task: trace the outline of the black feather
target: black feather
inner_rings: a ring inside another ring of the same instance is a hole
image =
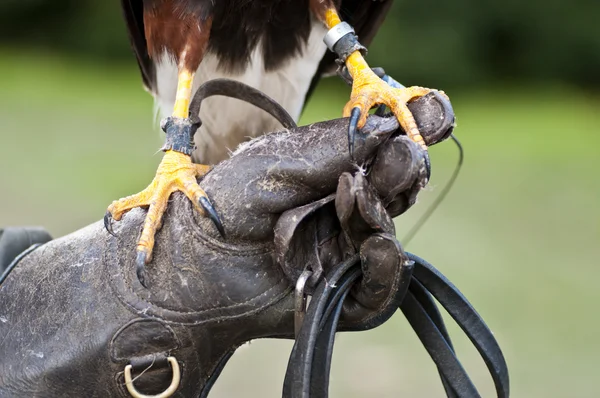
[[[156,75],[155,66],[148,53],[146,40],[144,32],[143,11],[143,0],[121,0],[122,9],[126,24],[132,48],[138,62],[142,77],[144,86],[151,92],[155,92],[156,84]]]
[[[275,69],[288,59],[299,53],[303,45],[307,40],[310,33],[310,13],[308,0],[216,0],[213,23],[209,45],[209,51],[216,53],[220,60],[222,67],[229,70],[242,70],[250,60],[251,53],[262,40],[262,47],[266,69],[271,70]]]
[[[275,70],[292,57],[299,54],[310,33],[311,16],[309,6],[309,0],[172,0],[177,13],[196,15],[204,20],[212,14],[213,20],[208,49],[217,55],[223,68],[233,71],[243,70],[249,61],[252,51],[260,42],[263,52],[266,70]],[[156,87],[155,66],[148,54],[144,32],[143,13],[144,7],[151,7],[160,0],[121,0],[124,15],[133,49],[138,61],[144,83],[149,90],[154,92]],[[363,45],[369,44],[381,23],[393,0],[342,0],[340,8],[342,19],[353,25]],[[309,91],[309,95],[323,73],[331,72],[335,67],[335,55],[328,52],[321,62]]]

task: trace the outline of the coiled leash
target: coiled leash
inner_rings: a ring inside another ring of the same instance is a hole
[[[400,308],[437,366],[447,397],[452,398],[475,398],[481,396],[455,354],[451,340],[436,304],[434,298],[442,305],[466,334],[481,355],[491,375],[499,398],[507,398],[509,394],[509,379],[507,366],[501,350],[491,331],[470,303],[450,281],[432,265],[414,254],[406,253],[412,262],[405,266],[403,278],[410,278],[410,284],[400,284],[404,297]],[[327,397],[334,341],[345,297],[362,274],[359,257],[355,255],[332,270],[329,275],[320,282],[315,291],[294,345],[286,373],[283,392],[285,398]]]

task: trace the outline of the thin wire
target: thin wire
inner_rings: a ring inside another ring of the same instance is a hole
[[[139,374],[139,375],[132,379],[132,383],[134,382],[141,377],[149,370],[150,370],[155,363],[156,359],[156,357],[154,354],[153,358],[152,363]],[[122,384],[124,385],[128,384],[126,383]]]
[[[439,195],[436,199],[405,236],[401,242],[405,248],[423,226],[445,198],[453,186],[461,170],[464,159],[464,150],[462,145],[455,135],[451,134],[451,138],[456,145],[459,151],[459,160],[452,175]]]

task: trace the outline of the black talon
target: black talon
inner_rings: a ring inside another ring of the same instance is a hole
[[[353,159],[354,147],[358,121],[361,115],[361,111],[359,107],[352,108],[349,124],[348,133],[348,141],[350,158]]]
[[[382,104],[378,106],[375,112],[375,115],[382,117],[384,117],[386,113],[387,107],[386,105]]]
[[[112,219],[113,221],[112,215],[110,211],[107,211],[104,216],[104,226],[108,233],[115,237],[116,237],[116,235],[113,230],[112,227]]]
[[[145,270],[146,260],[147,257],[145,252],[141,251],[137,253],[136,264],[136,274],[138,279],[142,285],[146,288],[147,288],[146,281],[146,274]]]
[[[206,197],[200,197],[199,202],[200,206],[204,209],[208,216],[212,221],[222,237],[225,238],[225,232],[222,223],[218,214],[212,205]]]

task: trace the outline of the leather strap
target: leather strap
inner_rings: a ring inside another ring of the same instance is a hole
[[[274,100],[257,89],[235,80],[220,78],[222,79],[214,79],[206,82],[199,87],[191,101],[189,113],[190,119],[194,119],[193,122],[201,124],[201,120],[197,119],[200,111],[202,101],[207,98],[216,95],[225,96],[238,99],[249,103],[263,110],[271,115],[275,118],[287,129],[293,129],[297,126],[294,120],[284,108]]]
[[[433,266],[417,256],[406,253],[415,264],[408,291],[400,308],[415,331],[436,364],[447,396],[451,398],[463,398],[480,397],[479,393],[457,358],[443,320],[433,299],[434,296],[464,331],[482,356],[491,374],[499,398],[507,398],[509,394],[509,382],[507,365],[500,349],[492,333],[469,302],[453,284]],[[335,336],[343,306],[343,302],[353,285],[362,276],[359,261],[355,256],[337,266],[318,286],[315,291],[301,330],[297,338],[289,360],[283,390],[283,397],[293,398],[328,397],[329,376]]]
[[[357,280],[361,273],[359,256],[355,255],[335,267],[330,274],[319,283],[314,293],[302,326],[291,353],[284,382],[283,397],[290,398],[307,398],[313,396],[326,397],[329,378],[329,372],[333,348],[333,341],[343,301],[341,298],[346,296],[353,282]],[[318,375],[314,381],[312,375]],[[320,391],[313,395],[311,391]],[[324,396],[320,392],[325,392]]]
[[[509,378],[507,366],[502,352],[491,331],[477,312],[469,302],[455,286],[442,274],[437,269],[427,262],[414,254],[407,253],[410,259],[415,262],[416,267],[413,276],[435,297],[462,329],[477,349],[489,370],[495,385],[498,398],[505,398],[509,397]],[[461,391],[456,391],[461,398]]]
[[[432,296],[417,279],[412,278],[409,290],[419,304],[425,311],[429,318],[435,325],[447,343],[450,349],[454,350],[451,340],[446,328],[442,317]],[[454,390],[444,374],[442,369],[438,366],[438,372],[445,391],[448,398],[456,398],[457,396]]]

